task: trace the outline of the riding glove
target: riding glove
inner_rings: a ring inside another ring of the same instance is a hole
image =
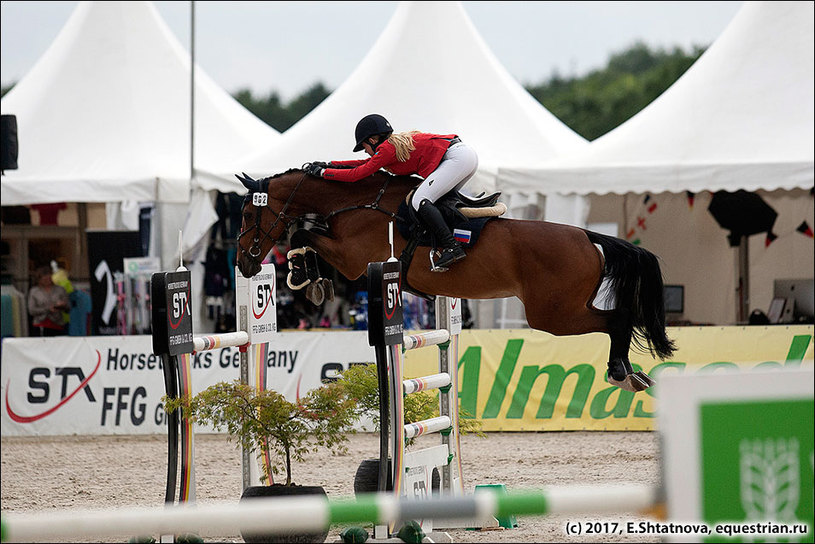
[[[324,169],[316,163],[306,163],[303,168],[304,172],[309,175],[317,177],[322,177],[323,171],[324,173]]]

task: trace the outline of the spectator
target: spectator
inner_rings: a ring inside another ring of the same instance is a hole
[[[28,292],[28,309],[31,316],[35,336],[57,336],[67,334],[66,320],[63,314],[70,309],[68,296],[64,288],[53,283],[51,269],[47,266],[37,268],[34,274],[35,283]]]

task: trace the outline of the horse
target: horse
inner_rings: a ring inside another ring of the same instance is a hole
[[[467,257],[443,273],[431,271],[429,258],[414,258],[402,278],[415,292],[468,299],[487,299],[517,296],[523,303],[529,327],[559,336],[601,332],[610,336],[607,382],[628,391],[642,391],[655,383],[646,373],[633,371],[628,355],[632,346],[663,360],[675,353],[675,343],[666,334],[662,274],[657,256],[645,249],[615,237],[564,224],[496,217],[486,222],[476,245],[467,249]],[[296,168],[260,180],[237,175],[248,191],[244,200],[236,261],[240,273],[247,278],[256,274],[275,243],[305,221],[319,222],[324,228],[305,232],[305,243],[346,278],[353,281],[366,273],[368,263],[388,260],[393,251],[402,252],[408,242],[401,236],[394,236],[391,248],[387,224],[395,219],[398,206],[422,179],[412,176],[397,176],[381,171],[352,184],[315,178]],[[600,309],[593,304],[602,284],[612,296],[614,308]]]

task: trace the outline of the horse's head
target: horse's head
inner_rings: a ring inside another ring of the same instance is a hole
[[[244,173],[242,176],[236,176],[248,190],[243,202],[241,231],[238,237],[238,251],[236,259],[238,269],[244,277],[252,277],[260,271],[263,260],[280,238],[286,235],[289,226],[295,218],[285,215],[290,201],[283,202],[272,198],[270,192],[271,178],[265,178],[261,180],[255,180]]]

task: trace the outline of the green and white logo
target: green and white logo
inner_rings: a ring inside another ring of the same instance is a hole
[[[812,542],[813,504],[813,419],[814,407],[812,399],[786,399],[745,402],[724,401],[703,403],[700,408],[700,434],[703,492],[703,518],[710,525],[717,523],[750,523],[773,522],[783,524],[808,523],[811,531],[805,536],[763,535],[740,535],[741,541],[757,541]]]

